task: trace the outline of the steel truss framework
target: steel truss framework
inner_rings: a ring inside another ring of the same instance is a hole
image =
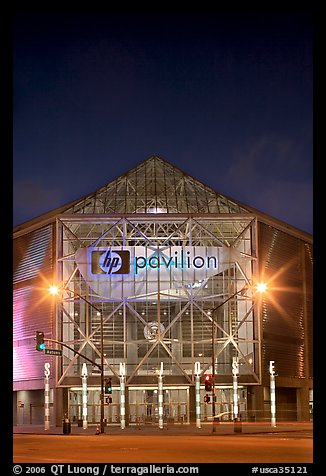
[[[259,312],[253,295],[250,291],[232,298],[213,315],[211,310],[248,284],[253,284],[258,273],[257,258],[257,224],[255,216],[241,205],[215,191],[157,156],[153,156],[95,192],[71,204],[57,219],[56,240],[57,279],[77,294],[66,293],[58,307],[57,336],[92,360],[100,361],[100,312],[103,317],[105,373],[118,377],[120,361],[126,364],[127,384],[151,383],[158,366],[163,361],[165,383],[194,384],[194,363],[199,360],[203,372],[209,371],[215,354],[215,370],[221,382],[230,382],[232,357],[237,356],[240,362],[240,380],[244,383],[260,383],[261,369]],[[89,287],[77,268],[75,254],[80,248],[91,246],[100,247],[127,246],[143,246],[153,249],[167,246],[203,246],[224,247],[238,252],[239,259],[230,260],[229,266],[217,274],[199,282],[190,283],[180,280],[176,289],[167,293],[159,288],[154,293],[131,298],[108,298],[97,294]],[[66,349],[58,376],[57,385],[65,385],[69,376],[80,376],[82,359]],[[98,313],[82,299],[78,298],[78,294],[97,307]],[[95,369],[89,369],[91,373],[95,374]]]
[[[235,214],[248,214],[248,210],[234,201],[215,191],[157,156],[153,156],[148,159],[118,178],[91,194],[78,201],[71,207],[67,209],[64,213],[81,214],[119,214],[142,213],[151,214],[156,213],[172,214],[176,213]]]
[[[200,361],[202,373],[210,370],[212,362],[212,341],[214,337],[215,370],[221,382],[227,381],[231,373],[232,357],[238,357],[240,364],[240,378],[243,383],[258,383],[260,379],[260,340],[257,304],[251,292],[232,298],[213,316],[211,310],[248,284],[254,284],[257,269],[256,219],[248,215],[231,215],[222,217],[205,215],[149,215],[122,215],[113,217],[85,215],[63,216],[57,222],[57,277],[70,289],[75,291],[76,295],[66,294],[59,308],[59,333],[66,343],[98,363],[100,356],[100,314],[78,297],[78,293],[95,306],[103,314],[105,366],[106,374],[118,377],[120,362],[126,363],[127,384],[137,384],[139,377],[143,378],[142,383],[155,374],[160,363],[164,362],[164,374],[170,378],[170,382],[176,381],[190,384],[194,383],[194,361]],[[180,282],[179,293],[174,295],[159,292],[138,298],[108,299],[95,294],[80,274],[75,261],[75,254],[78,248],[89,246],[147,246],[151,247],[176,246],[225,246],[240,252],[241,259],[234,261],[220,273],[195,284]],[[79,375],[83,359],[65,349],[62,368],[58,378],[58,385],[64,385],[66,377]],[[96,367],[89,371],[95,376]]]

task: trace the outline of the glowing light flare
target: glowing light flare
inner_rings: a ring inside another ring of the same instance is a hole
[[[261,293],[265,293],[267,290],[267,284],[263,282],[259,283],[255,286],[257,292]]]
[[[58,295],[59,292],[59,288],[57,286],[53,285],[52,284],[49,288],[49,293],[52,295]]]

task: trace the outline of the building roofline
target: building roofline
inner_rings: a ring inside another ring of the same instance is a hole
[[[304,231],[279,219],[269,215],[255,208],[243,203],[238,200],[218,192],[210,186],[204,183],[200,180],[187,173],[172,163],[156,154],[152,154],[146,159],[141,161],[124,173],[90,193],[88,193],[79,198],[25,222],[14,227],[13,230],[14,237],[22,235],[31,231],[36,228],[40,227],[55,221],[58,216],[62,215],[65,211],[86,198],[96,194],[98,190],[106,186],[110,183],[120,179],[139,167],[143,164],[152,159],[157,159],[167,164],[178,171],[185,176],[189,177],[206,188],[243,208],[251,214],[257,217],[258,221],[277,228],[283,231],[306,241],[312,242],[313,238],[312,234]],[[126,214],[126,216],[139,216],[145,214]],[[199,216],[205,214],[199,214],[191,213],[190,216]],[[178,213],[177,216],[188,215],[185,213]],[[172,219],[173,214],[168,214]],[[125,216],[119,213],[118,216]],[[216,214],[206,214],[212,216]],[[233,213],[229,216],[234,217]],[[223,216],[222,213],[217,215]]]

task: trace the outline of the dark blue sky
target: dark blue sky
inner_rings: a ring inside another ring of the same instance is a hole
[[[16,225],[94,191],[152,155],[157,154],[218,191],[308,232],[312,232],[312,66],[313,18],[311,13],[200,12],[167,13],[132,12],[116,13],[107,11],[97,12],[19,12],[14,18],[14,45],[13,68],[14,75],[13,142],[14,201],[13,220]]]

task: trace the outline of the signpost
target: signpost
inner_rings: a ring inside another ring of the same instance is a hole
[[[53,349],[45,348],[44,353],[47,355],[62,356],[62,350],[60,349]]]

